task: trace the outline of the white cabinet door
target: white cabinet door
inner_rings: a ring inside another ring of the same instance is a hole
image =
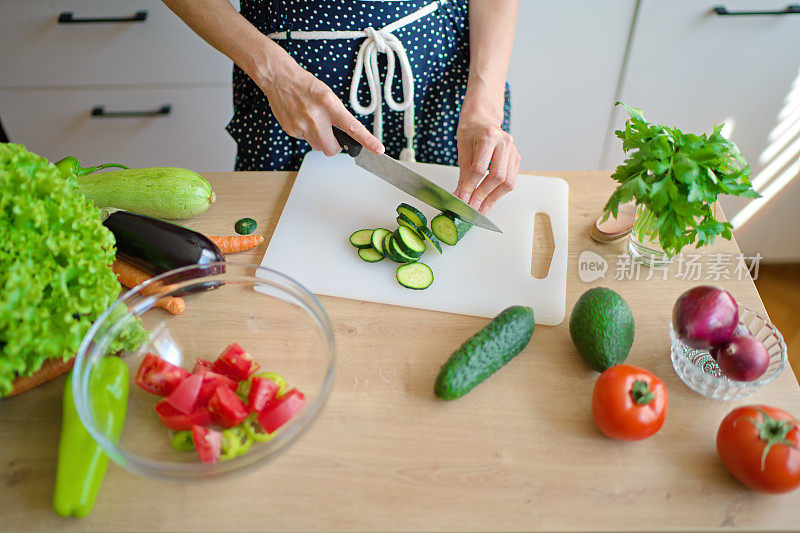
[[[549,0],[522,0],[519,5],[518,23],[508,76],[512,92],[512,121],[511,130],[523,158],[522,168],[528,170],[595,170],[599,168],[603,143],[605,139],[635,7],[635,0],[575,0],[568,2]]]
[[[224,86],[219,88],[174,88],[26,90],[22,89],[0,89],[0,110],[5,128],[10,139],[51,160],[56,160],[67,155],[73,155],[88,163],[119,162],[134,167],[161,166],[176,166],[201,171],[222,171],[234,169],[235,144],[224,128],[232,114],[231,87]],[[93,116],[91,110],[101,105],[105,112],[154,112],[153,116],[129,116],[121,117]],[[168,104],[169,113],[159,113]]]
[[[647,120],[673,125],[692,132],[708,132],[716,123],[727,122],[730,134],[752,166],[754,182],[760,192],[772,195],[768,202],[760,202],[760,209],[745,221],[753,209],[741,212],[747,201],[736,198],[722,198],[726,215],[740,225],[735,234],[742,250],[760,252],[769,260],[788,259],[800,260],[800,241],[794,229],[800,226],[800,209],[783,203],[796,203],[800,195],[800,49],[800,14],[719,16],[713,8],[722,5],[730,11],[784,11],[789,0],[641,0],[620,98],[629,105],[643,108]],[[620,140],[614,139],[608,143],[603,164],[611,169],[623,159]],[[621,127],[625,119],[623,110],[616,109],[613,129]]]

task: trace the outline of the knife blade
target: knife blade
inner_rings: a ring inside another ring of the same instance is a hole
[[[392,185],[416,198],[426,204],[442,211],[452,212],[456,217],[473,225],[497,232],[502,233],[502,230],[487,217],[467,204],[457,197],[433,183],[420,174],[403,165],[385,154],[378,155],[368,150],[342,130],[333,125],[333,133],[345,153],[351,156],[357,165]]]

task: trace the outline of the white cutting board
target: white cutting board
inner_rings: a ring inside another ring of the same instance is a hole
[[[568,236],[568,185],[563,179],[520,174],[514,191],[501,199],[488,215],[505,232],[501,234],[473,227],[456,246],[443,245],[443,255],[438,255],[430,245],[421,260],[434,271],[434,283],[426,290],[411,290],[398,285],[395,276],[396,264],[387,259],[374,264],[362,261],[347,240],[356,229],[383,227],[393,231],[397,228],[395,207],[404,201],[420,209],[430,219],[439,212],[357,166],[349,156],[342,154],[332,157],[313,151],[306,155],[261,264],[293,277],[312,292],[318,294],[491,318],[510,305],[533,306],[536,322],[545,325],[559,324],[564,319]],[[539,211],[550,216],[555,248],[548,275],[543,279],[535,279],[531,273],[534,216]],[[454,190],[458,180],[458,168],[410,162],[410,166],[446,190]]]

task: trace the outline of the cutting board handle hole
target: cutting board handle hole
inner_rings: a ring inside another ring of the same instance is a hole
[[[549,216],[545,213],[536,213],[534,217],[533,228],[533,241],[531,267],[531,275],[537,279],[542,279],[546,278],[549,272],[555,248],[555,243]]]

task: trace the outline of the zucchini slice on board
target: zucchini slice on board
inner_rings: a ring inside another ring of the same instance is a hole
[[[421,226],[417,228],[422,234],[425,240],[429,243],[436,249],[437,253],[441,254],[443,250],[439,241],[430,229],[426,226]]]
[[[472,226],[469,223],[457,218],[451,213],[444,212],[432,219],[431,224],[431,229],[435,236],[442,242],[449,245],[456,245]]]
[[[399,263],[405,263],[405,261],[399,257],[394,253],[393,248],[392,239],[393,235],[391,232],[386,234],[384,238],[383,245],[383,252],[385,256],[394,262]]]
[[[409,218],[413,224],[414,224],[418,227],[422,227],[427,225],[427,219],[422,212],[410,205],[405,203],[401,203],[396,209],[397,214],[402,214]]]
[[[364,261],[373,263],[381,261],[385,257],[375,249],[370,247],[371,248],[362,248],[357,251],[359,257]]]
[[[464,395],[508,362],[523,350],[532,336],[535,326],[533,308],[521,306],[512,306],[503,311],[486,326],[464,342],[449,358],[441,368],[435,382],[434,389],[436,396],[444,400],[454,400]]]
[[[426,246],[422,238],[414,231],[405,226],[400,226],[395,235],[395,239],[400,250],[405,254],[411,256],[420,256],[426,251]]]
[[[372,229],[362,229],[356,231],[350,235],[349,240],[351,244],[355,247],[360,249],[364,248],[368,248],[372,247],[371,239],[373,231]]]
[[[391,232],[387,229],[383,228],[378,228],[373,231],[371,238],[371,244],[374,249],[382,255],[384,255],[383,244],[384,237]]]
[[[433,272],[426,264],[417,262],[399,266],[396,271],[396,277],[398,282],[403,286],[411,289],[418,290],[426,289],[433,283],[434,279]]]
[[[403,214],[399,214],[396,218],[399,226],[404,226],[412,230],[419,235],[420,239],[422,239],[423,235],[419,228],[410,218]]]
[[[390,248],[393,255],[400,259],[402,263],[409,263],[418,261],[420,255],[413,255],[404,253],[397,242],[398,240],[396,236],[390,237]]]

